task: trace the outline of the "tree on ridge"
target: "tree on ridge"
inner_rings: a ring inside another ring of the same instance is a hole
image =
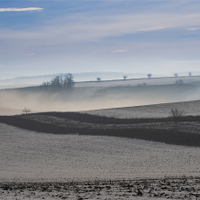
[[[152,74],[150,73],[146,75],[149,77],[147,78],[151,78],[152,76]]]

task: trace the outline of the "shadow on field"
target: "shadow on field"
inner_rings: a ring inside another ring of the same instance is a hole
[[[53,124],[49,124],[36,121],[28,119],[22,118],[22,116],[0,116],[0,122],[20,128],[38,132],[57,134],[72,134],[100,136],[111,136],[132,138],[160,142],[171,144],[181,145],[188,146],[193,146],[200,147],[200,134],[195,134],[183,132],[180,132],[173,130],[143,129],[131,128],[118,129],[116,128],[101,129],[95,128],[74,128],[61,126]],[[156,121],[156,119],[137,119],[138,121],[134,121],[135,119],[119,119],[96,116],[87,114],[75,113],[58,113],[37,113],[37,115],[55,116],[69,119],[93,123],[110,124],[114,123],[118,124],[129,123],[144,123],[151,120]],[[165,118],[161,119],[157,119],[157,121],[162,120],[170,121],[170,118]],[[191,117],[191,121],[195,119],[198,121],[200,117]],[[186,117],[185,119],[189,120],[190,117]],[[28,116],[27,114],[23,116]]]

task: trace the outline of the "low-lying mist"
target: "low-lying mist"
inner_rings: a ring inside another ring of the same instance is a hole
[[[0,115],[6,115],[21,114],[24,108],[29,108],[33,112],[58,111],[79,111],[100,109],[109,108],[124,107],[144,105],[163,103],[182,101],[196,100],[200,99],[200,90],[199,86],[197,86],[186,84],[179,85],[171,84],[173,85],[139,86],[108,87],[106,88],[93,88],[87,87],[83,88],[63,89],[56,88],[52,89],[41,87],[32,87],[19,89],[1,90],[0,93]]]

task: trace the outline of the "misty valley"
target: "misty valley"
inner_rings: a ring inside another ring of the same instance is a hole
[[[30,108],[32,112],[55,111],[81,111],[101,109],[123,107],[137,106],[172,102],[196,100],[200,98],[200,80],[195,80],[199,77],[189,77],[190,81],[187,76],[185,81],[183,77],[178,79],[173,78],[153,79],[149,80],[149,79],[124,80],[93,82],[92,81],[86,82],[80,82],[74,83],[74,85],[70,87],[64,87],[43,85],[30,87],[11,89],[5,89],[0,91],[0,110],[2,115],[8,114],[20,114],[24,108]],[[180,84],[175,81],[181,80],[184,82]],[[161,82],[167,80],[167,82]]]

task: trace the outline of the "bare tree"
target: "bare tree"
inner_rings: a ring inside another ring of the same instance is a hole
[[[185,111],[181,109],[176,108],[172,108],[170,113],[170,117],[172,117],[175,124],[176,129],[178,124],[178,123],[183,116],[185,115]]]
[[[73,75],[70,73],[69,73],[65,75],[64,78],[63,83],[64,87],[71,88],[75,85],[74,84]]]
[[[51,86],[51,82],[49,81],[45,81],[47,82],[43,82],[41,85],[41,86],[46,87]]]
[[[74,82],[73,75],[71,73],[67,73],[69,74],[65,74],[64,77],[62,74],[59,76],[54,77],[51,81],[52,82],[43,82],[41,86],[45,87],[50,86],[48,87],[65,88],[69,88],[69,89],[73,87],[75,83]]]
[[[25,114],[27,114],[31,112],[32,111],[28,108],[25,108],[21,111]]]
[[[58,87],[62,86],[61,85],[60,76],[58,76],[54,77],[51,81],[51,86]]]
[[[123,79],[126,80],[127,78],[126,74],[125,76],[124,74]]]
[[[152,76],[152,74],[150,73],[146,75],[149,77],[147,78],[151,78]]]
[[[101,78],[99,77],[97,77],[97,81],[100,82],[101,80]]]
[[[180,80],[176,80],[175,83],[175,84],[179,85],[184,84],[184,82],[181,78]]]
[[[49,85],[49,82],[44,82],[40,85],[45,87]]]

